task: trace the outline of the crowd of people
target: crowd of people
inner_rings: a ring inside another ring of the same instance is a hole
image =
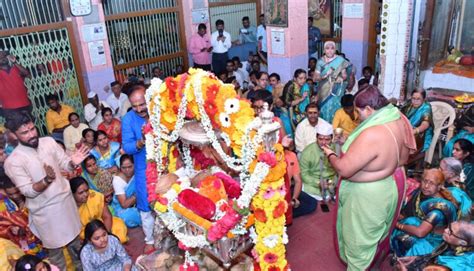
[[[189,45],[195,68],[211,70],[225,83],[233,84],[240,98],[250,101],[257,117],[267,106],[281,126],[280,141],[285,148],[287,171],[285,178],[288,204],[287,224],[291,225],[294,218],[315,212],[319,203],[323,212],[328,211],[327,202],[337,200],[337,254],[353,270],[367,270],[384,252],[392,251],[401,269],[419,263],[421,259],[455,269],[473,263],[474,229],[470,222],[474,187],[474,106],[457,121],[457,134],[445,145],[439,167],[431,165],[425,169],[421,159],[431,144],[434,126],[431,107],[423,89],[415,89],[406,103],[390,103],[377,88],[377,77],[368,66],[362,70],[363,77],[357,80],[355,68],[344,55],[336,50],[336,44],[330,40],[323,44],[323,54],[318,60],[316,50],[321,38],[309,19],[310,46],[308,66],[295,70],[291,80],[283,83],[279,74],[268,72],[265,25],[262,16],[259,27],[251,26],[248,16],[243,18],[238,40],[233,41],[222,20],[216,20],[216,31],[208,35],[205,24],[200,24]],[[0,138],[0,244],[9,255],[16,255],[16,271],[42,268],[65,270],[66,266],[87,270],[135,270],[132,260],[121,245],[128,241],[127,228],[142,227],[145,237],[145,254],[155,251],[155,218],[148,203],[145,177],[146,152],[143,128],[149,118],[145,98],[146,86],[141,82],[124,84],[116,81],[110,84],[112,92],[104,102],[93,90],[87,93],[88,102],[84,108],[85,124],[73,108],[61,102],[57,94],[47,95],[46,100],[50,108],[46,114],[48,137],[40,137],[31,112],[31,103],[18,99],[16,104],[3,103],[6,128]],[[0,75],[11,81],[6,87],[22,89],[20,82],[29,74],[10,56],[0,51]],[[244,62],[237,57],[229,59],[228,52],[231,45],[252,42],[259,44]],[[218,155],[207,147],[193,149],[216,164],[220,162]],[[422,172],[421,178],[405,178],[404,165]],[[10,264],[6,255],[0,258],[0,264]]]

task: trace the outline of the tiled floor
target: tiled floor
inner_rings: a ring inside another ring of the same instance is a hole
[[[323,213],[318,205],[317,212],[307,216],[298,218],[293,220],[293,224],[288,228],[289,242],[287,246],[287,259],[290,264],[292,271],[317,271],[321,270],[330,271],[334,271],[345,270],[345,266],[340,262],[335,253],[333,241],[333,225],[334,205],[329,205],[331,212],[327,213]],[[129,242],[126,246],[127,251],[135,260],[143,251],[144,244],[143,240],[144,236],[141,228],[129,229]],[[388,266],[381,270],[391,270]]]

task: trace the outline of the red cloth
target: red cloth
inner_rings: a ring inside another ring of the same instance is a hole
[[[5,71],[7,70],[0,69],[0,101],[3,106],[3,109],[15,109],[28,106],[31,104],[27,94],[27,90],[24,84],[24,80],[22,76],[18,67],[14,66],[10,70],[10,72]]]
[[[285,185],[286,191],[285,200],[286,200],[288,204],[288,208],[286,214],[286,225],[288,225],[292,223],[292,217],[293,213],[292,211],[293,209],[291,203],[292,198],[291,183],[292,176],[300,174],[300,170],[298,160],[296,155],[294,152],[285,150],[284,155],[285,153],[285,159],[287,166],[287,171],[285,175]]]

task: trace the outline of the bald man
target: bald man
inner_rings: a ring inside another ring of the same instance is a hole
[[[125,152],[130,155],[133,155],[135,164],[135,180],[137,201],[136,202],[141,217],[143,230],[145,234],[145,253],[153,251],[153,232],[154,220],[147,200],[146,179],[145,173],[146,167],[146,154],[145,141],[142,129],[147,122],[149,117],[146,104],[145,95],[145,87],[141,85],[138,85],[133,87],[129,95],[129,99],[132,109],[122,118],[122,145]]]

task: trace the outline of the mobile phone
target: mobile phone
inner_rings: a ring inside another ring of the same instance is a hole
[[[321,210],[326,213],[329,212],[330,212],[329,207],[323,200],[320,205],[321,206]]]
[[[223,30],[218,30],[219,36],[220,37],[224,36],[223,35]]]

